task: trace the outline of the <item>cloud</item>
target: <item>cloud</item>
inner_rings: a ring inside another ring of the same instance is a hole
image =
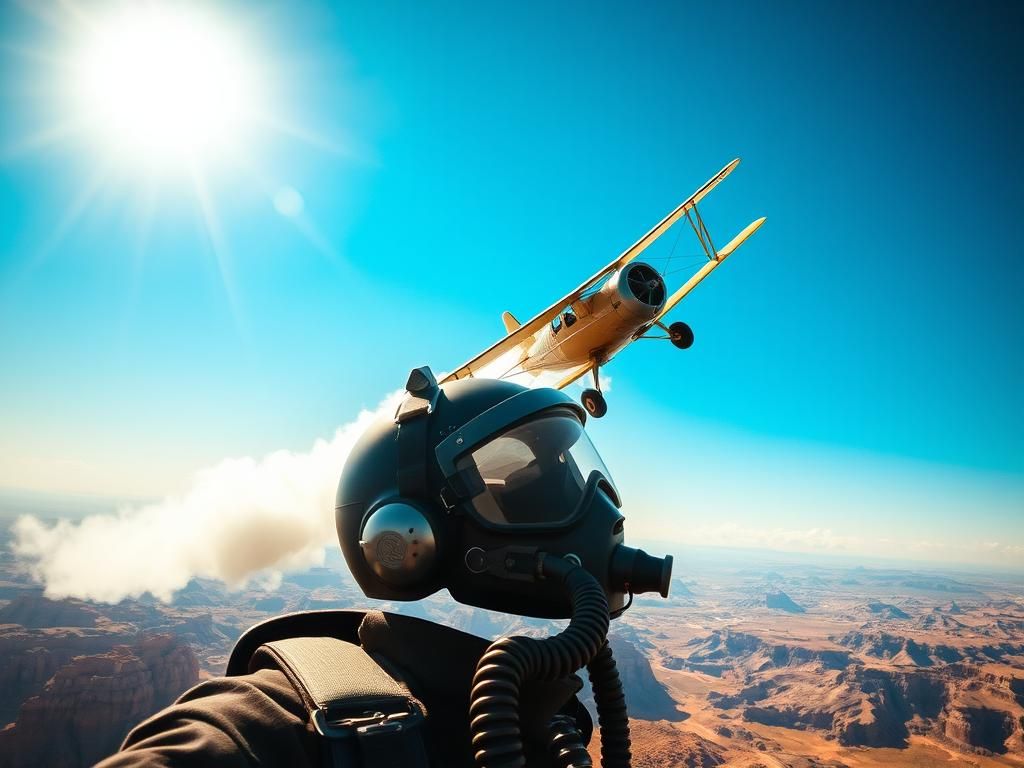
[[[940,553],[947,548],[946,543],[925,539],[909,542],[907,545],[908,549],[914,552],[925,553]]]
[[[840,535],[827,528],[761,528],[745,526],[734,523],[690,527],[682,538],[683,543],[702,546],[770,549],[786,551],[840,552],[857,550],[863,542],[857,537]]]
[[[1009,566],[1018,571],[1024,559],[1024,545],[1013,542],[959,540],[955,542],[901,537],[844,534],[825,527],[761,527],[727,521],[720,523],[690,526],[680,535],[667,540],[663,532],[654,526],[638,526],[642,536],[689,546],[768,550],[833,555],[845,555],[877,557],[899,560],[956,562],[964,564]]]
[[[995,541],[978,543],[975,548],[978,552],[986,557],[991,557],[1013,563],[1019,564],[1024,561],[1024,544],[1018,544],[1006,543]]]
[[[333,512],[336,484],[348,453],[362,432],[380,414],[394,411],[401,393],[397,392],[385,399],[375,411],[362,411],[354,421],[338,428],[331,440],[318,439],[308,452],[277,451],[260,458],[230,458],[197,473],[190,488],[181,496],[111,514],[91,515],[78,522],[60,521],[50,526],[31,515],[18,518],[13,528],[13,552],[44,585],[48,597],[76,597],[112,602],[148,592],[165,601],[195,577],[215,578],[237,587],[255,578],[278,579],[281,572],[322,564],[326,546],[336,546]]]

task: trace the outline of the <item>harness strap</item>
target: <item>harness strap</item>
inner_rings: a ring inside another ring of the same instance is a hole
[[[410,418],[399,424],[397,437],[398,445],[398,459],[397,482],[399,494],[406,499],[422,500],[426,498],[428,485],[426,457],[427,423],[426,413],[417,418]]]
[[[299,637],[274,641],[260,646],[252,658],[249,668],[250,672],[265,668],[278,669],[284,673],[303,700],[317,733],[325,739],[327,746],[323,751],[325,768],[426,768],[428,764],[421,729],[426,714],[423,705],[359,646],[330,637]]]
[[[434,411],[440,392],[436,379],[428,366],[411,370],[406,386],[406,395],[399,404],[394,420],[398,426],[397,439],[398,445],[397,482],[399,494],[403,497],[424,500],[427,495],[427,417]]]

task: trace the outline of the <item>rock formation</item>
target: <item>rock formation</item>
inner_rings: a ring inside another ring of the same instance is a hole
[[[610,642],[629,705],[630,715],[643,720],[662,720],[677,722],[685,719],[689,716],[680,710],[663,685],[656,679],[647,656],[638,649],[634,643],[613,634]]]
[[[871,666],[849,653],[772,643],[747,633],[716,632],[691,644],[692,650],[682,667],[704,671],[709,660],[748,682],[735,693],[709,692],[708,701],[720,710],[738,710],[744,720],[762,725],[826,731],[843,746],[905,748],[912,732],[932,734],[962,750],[999,754],[1021,748],[1024,725],[1024,677],[983,672],[981,667],[968,663],[947,663],[940,658],[950,651],[884,633],[851,633],[841,640],[867,657],[885,657],[890,666]]]
[[[720,630],[702,638],[697,638],[690,644],[693,649],[684,662],[685,667],[717,676],[725,670],[743,669],[751,671],[811,664],[815,664],[825,669],[842,669],[849,663],[851,654],[847,650],[830,645],[811,647],[798,643],[773,642],[749,633]]]
[[[82,628],[26,629],[19,626],[0,626],[0,721],[7,723],[16,716],[19,706],[27,697],[38,694],[55,673],[77,656],[106,653],[116,644],[135,641],[135,631],[126,634],[119,628]]]
[[[1009,712],[984,707],[966,707],[948,712],[944,720],[944,735],[955,742],[973,748],[982,753],[1005,754],[1008,750],[1007,741],[1020,730]],[[1019,734],[1016,741],[1020,741]]]
[[[866,656],[889,661],[895,664],[918,666],[928,666],[950,664],[962,661],[970,661],[978,663],[1001,662],[1024,655],[1024,642],[994,642],[986,641],[979,645],[972,642],[944,643],[932,643],[916,640],[911,637],[880,631],[857,631],[835,638],[836,642]]]
[[[33,590],[19,595],[8,605],[0,609],[0,625],[13,624],[28,628],[71,627],[94,627],[100,617],[99,612],[89,604],[78,600],[62,600],[56,601],[43,597],[41,591]]]
[[[633,757],[632,768],[713,768],[726,762],[724,751],[720,746],[694,733],[681,730],[664,721],[630,720],[630,730]],[[599,742],[596,738],[591,741],[590,752],[597,768],[601,767]]]
[[[0,731],[0,768],[46,765],[78,766],[91,764],[116,750],[131,726],[170,702],[198,680],[198,662],[190,647],[168,634],[142,638],[132,645],[118,645],[98,654],[77,656],[58,669],[39,694],[30,698],[22,704],[16,721]]]
[[[897,606],[882,602],[869,602],[866,607],[869,612],[883,619],[892,620],[907,620],[911,618],[910,614],[897,607]]]
[[[795,602],[784,592],[780,591],[766,593],[765,604],[767,608],[771,609],[780,610],[791,613],[803,613],[807,610]]]

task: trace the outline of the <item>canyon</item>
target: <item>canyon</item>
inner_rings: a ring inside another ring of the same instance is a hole
[[[669,600],[642,595],[612,627],[610,639],[631,708],[634,766],[737,766],[741,768],[868,768],[897,765],[1024,766],[1024,580],[1020,576],[802,564],[761,556],[693,551],[679,558]],[[232,644],[245,628],[281,612],[325,608],[368,607],[420,616],[489,638],[509,633],[542,636],[558,630],[558,623],[508,616],[456,605],[443,593],[413,604],[365,601],[334,553],[323,567],[288,575],[273,588],[255,585],[234,592],[217,582],[195,580],[166,604],[147,596],[111,605],[77,600],[52,600],[3,553],[0,566],[0,768],[34,765],[86,766],[115,750],[129,728],[199,681],[223,673]],[[597,739],[590,748],[599,764]],[[583,703],[594,706],[586,688]]]

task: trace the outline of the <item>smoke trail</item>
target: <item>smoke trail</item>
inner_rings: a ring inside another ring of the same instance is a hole
[[[338,428],[331,440],[318,439],[308,452],[277,451],[257,460],[252,458],[229,459],[199,472],[185,495],[113,514],[92,515],[79,522],[61,521],[50,527],[33,516],[19,517],[13,528],[13,551],[45,586],[47,597],[78,597],[111,603],[148,592],[166,602],[193,577],[215,578],[237,587],[257,576],[279,576],[281,572],[323,563],[325,546],[335,544],[333,505],[338,477],[351,447],[369,423],[381,413],[394,411],[401,393],[396,391],[374,411],[362,411],[354,421]]]

